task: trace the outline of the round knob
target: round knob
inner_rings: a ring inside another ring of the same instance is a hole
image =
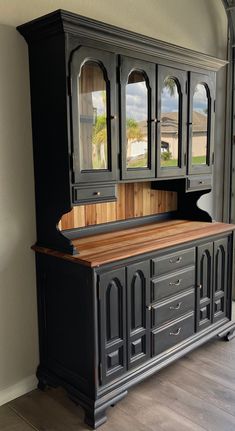
[[[146,307],[150,312],[152,308],[151,305],[147,306]]]
[[[101,192],[97,191],[99,192],[94,192],[94,195],[99,196],[101,195]]]

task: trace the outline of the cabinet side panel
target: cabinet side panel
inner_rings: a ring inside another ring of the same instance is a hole
[[[94,390],[96,362],[95,347],[95,321],[96,317],[95,306],[95,292],[92,274],[90,270],[79,265],[52,257],[38,254],[37,257],[37,274],[40,346],[40,367],[44,368],[49,372],[55,374],[58,379],[66,382],[87,395],[91,395]]]

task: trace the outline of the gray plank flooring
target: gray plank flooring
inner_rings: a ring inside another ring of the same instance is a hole
[[[235,431],[235,339],[229,342],[215,339],[179,360],[130,390],[127,396],[113,408],[109,408],[107,412],[108,422],[98,429],[102,431],[207,431]],[[0,408],[0,431],[85,431],[90,429],[83,422],[83,410],[71,402],[62,389],[50,389],[43,393],[37,389],[5,405]]]

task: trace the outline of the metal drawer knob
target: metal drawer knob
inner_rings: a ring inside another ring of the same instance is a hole
[[[178,329],[176,332],[170,332],[170,334],[168,335],[174,336],[178,336],[179,335],[181,331],[181,327],[179,328]]]
[[[96,192],[92,193],[96,196],[100,196],[101,194],[101,192],[97,191],[99,192]]]
[[[181,256],[177,258],[178,259],[172,258],[168,261],[171,263],[180,263],[182,261],[182,257]]]
[[[204,184],[204,181],[200,180],[202,181],[199,181],[199,184]]]
[[[151,305],[145,307],[150,311],[151,311],[152,307]]]
[[[183,302],[179,302],[176,306],[170,306],[169,309],[172,310],[179,310],[180,309]]]
[[[176,287],[180,286],[180,285],[182,281],[182,279],[180,279],[175,282],[170,282],[169,285],[172,286],[176,286]]]

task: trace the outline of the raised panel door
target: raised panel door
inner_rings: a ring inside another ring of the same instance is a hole
[[[225,238],[219,239],[214,242],[214,281],[213,304],[213,320],[214,322],[226,316],[227,289],[228,277],[228,244],[229,238],[227,237]]]
[[[100,359],[101,367],[100,376],[102,384],[118,376],[124,372],[126,368],[126,299],[125,276],[125,267],[117,270],[112,271],[99,275],[99,285],[98,283],[100,305],[99,310],[99,326],[100,348]]]
[[[150,276],[150,261],[140,262],[140,263],[131,265],[127,267],[127,347],[128,368],[131,368],[145,361],[149,358],[150,354],[150,311],[149,307],[150,301],[150,284],[149,280]]]
[[[204,244],[197,247],[197,330],[201,330],[208,326],[212,323],[212,298],[213,268],[213,241],[208,243]]]

